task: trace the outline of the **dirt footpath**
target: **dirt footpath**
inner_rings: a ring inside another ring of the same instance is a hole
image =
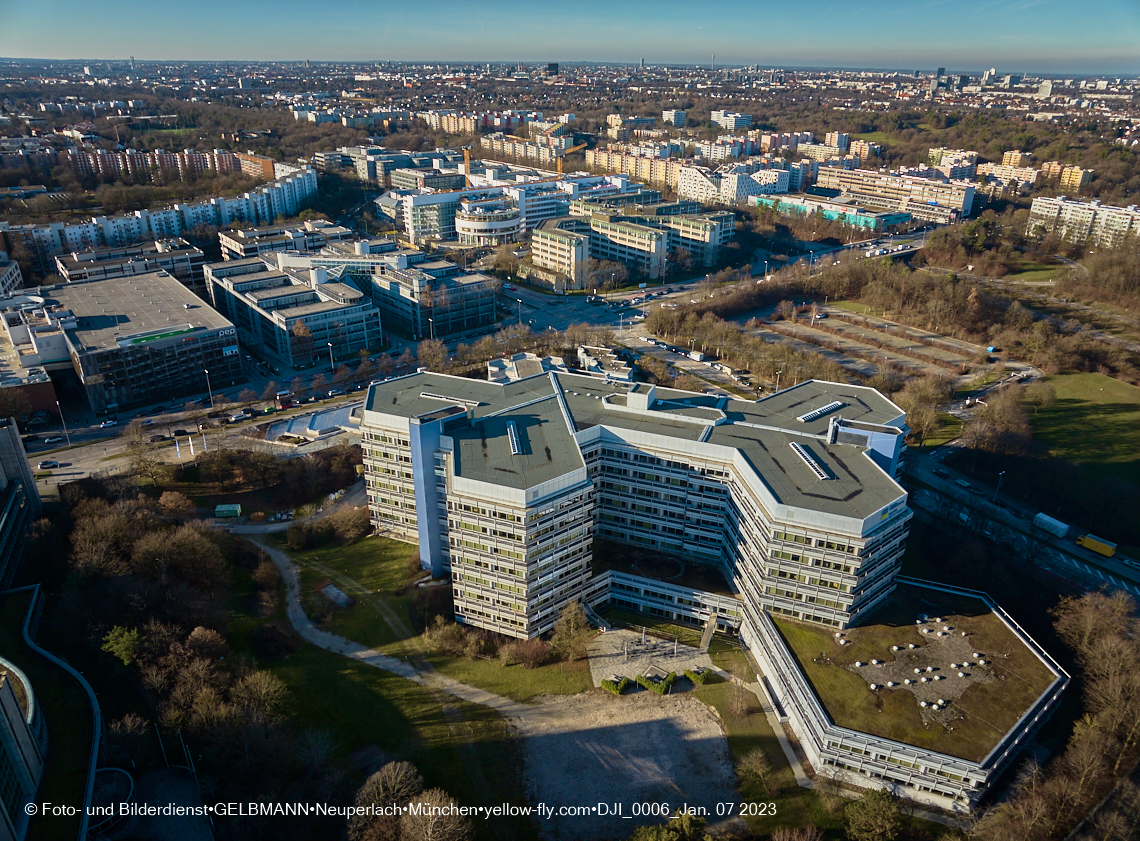
[[[703,703],[683,694],[661,697],[644,690],[620,698],[596,691],[567,698],[547,698],[514,722],[524,739],[528,801],[555,810],[554,817],[538,821],[544,838],[561,840],[627,838],[639,824],[664,823],[670,813],[686,804],[706,809],[711,829],[718,824],[717,803],[740,803],[734,789],[735,775],[724,731],[715,713]],[[584,807],[585,815],[557,815],[560,807]],[[664,817],[644,812],[660,810],[660,804],[666,804]],[[744,826],[734,819],[733,830]],[[648,811],[643,804],[656,804]]]

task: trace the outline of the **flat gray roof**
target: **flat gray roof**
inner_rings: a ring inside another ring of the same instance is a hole
[[[867,456],[865,446],[825,442],[829,421],[834,417],[878,425],[899,420],[903,411],[873,389],[811,380],[757,402],[657,387],[649,411],[628,410],[629,392],[646,393],[647,384],[624,384],[576,374],[551,372],[501,384],[423,372],[371,386],[365,406],[368,411],[404,417],[421,417],[458,404],[472,409],[475,425],[448,434],[457,437],[458,474],[522,489],[570,471],[581,462],[580,452],[555,398],[554,381],[559,383],[575,432],[599,425],[738,449],[779,503],[861,520],[901,497],[904,491]],[[521,439],[532,449],[521,455],[512,455],[506,430],[506,421],[514,420]],[[836,401],[842,405],[816,419],[804,423],[797,418]],[[828,477],[822,480],[792,447],[795,442]]]
[[[120,340],[132,335],[167,329],[172,330],[191,326],[198,330],[210,330],[233,326],[230,322],[195,295],[179,281],[164,271],[102,280],[96,283],[73,284],[42,288],[40,294],[73,313],[78,321],[76,329],[68,331],[76,345],[91,351],[114,348]]]
[[[556,399],[553,395],[536,403],[502,414],[477,420],[470,426],[459,427],[448,432],[455,443],[455,474],[461,477],[519,489],[530,488],[584,467],[584,462]],[[513,424],[519,447],[517,453],[513,451],[507,427]]]

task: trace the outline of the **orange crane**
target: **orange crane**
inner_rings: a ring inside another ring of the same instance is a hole
[[[465,176],[465,187],[471,187],[470,168],[471,162],[470,151],[469,147],[463,150]]]
[[[587,143],[583,142],[564,151],[562,156],[559,156],[557,160],[557,173],[561,175],[563,172],[563,160],[564,156],[580,150],[586,148]]]

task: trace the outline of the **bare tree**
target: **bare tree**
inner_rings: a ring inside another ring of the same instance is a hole
[[[400,819],[401,838],[405,841],[469,841],[473,836],[471,824],[467,818],[453,813],[457,804],[445,791],[438,789],[428,789],[409,803],[409,811],[405,812]]]

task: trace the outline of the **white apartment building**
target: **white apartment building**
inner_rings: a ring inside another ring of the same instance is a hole
[[[915,219],[944,223],[965,217],[971,213],[974,199],[974,184],[962,181],[944,182],[925,178],[863,170],[849,170],[837,167],[821,167],[816,176],[817,187],[835,190],[842,194],[849,195],[872,208],[910,212]]]
[[[746,128],[751,125],[753,116],[721,110],[713,110],[710,116],[711,121],[729,131],[733,131]]]
[[[10,260],[6,252],[0,250],[0,296],[7,297],[13,294],[15,290],[23,288],[23,279],[19,264],[14,260]]]
[[[1037,197],[1032,202],[1026,233],[1031,236],[1041,230],[1055,232],[1069,242],[1086,242],[1102,247],[1116,247],[1124,243],[1127,237],[1140,235],[1140,207],[1133,205],[1126,207],[1103,205],[1098,201],[1081,202],[1061,197]]]
[[[672,110],[664,110],[662,113],[662,121],[673,125],[678,128],[686,126],[687,115],[686,110],[674,109]]]
[[[749,196],[785,193],[789,190],[790,177],[787,171],[776,169],[762,169],[750,172],[747,166],[724,166],[713,172],[703,167],[683,167],[680,172],[678,184],[678,197],[708,204],[732,205],[744,202]]]

